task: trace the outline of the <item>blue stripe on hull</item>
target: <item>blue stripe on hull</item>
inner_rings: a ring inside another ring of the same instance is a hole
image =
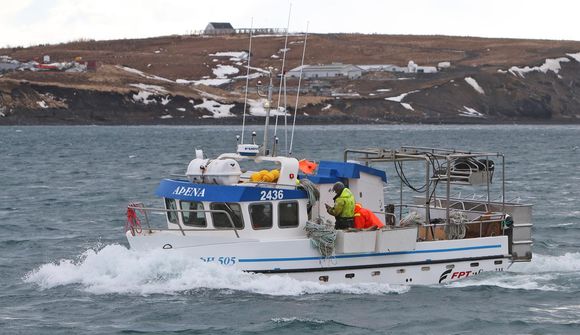
[[[442,249],[424,250],[406,251],[394,252],[374,253],[370,253],[346,255],[337,255],[333,258],[341,259],[382,256],[393,255],[412,254],[435,253],[450,252],[472,250],[490,249],[501,248],[501,244],[497,244],[493,245],[479,246],[469,247],[465,247]],[[318,256],[316,257],[306,257],[284,258],[266,258],[244,259],[239,259],[239,263],[267,262],[278,262],[295,261],[316,260],[320,260],[325,258]]]

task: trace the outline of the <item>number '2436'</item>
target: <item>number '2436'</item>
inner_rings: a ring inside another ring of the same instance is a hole
[[[267,191],[261,191],[260,194],[260,200],[264,201],[265,200],[281,200],[284,198],[284,194],[283,190],[271,190]]]

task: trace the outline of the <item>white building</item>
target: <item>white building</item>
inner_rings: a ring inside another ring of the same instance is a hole
[[[438,69],[433,66],[421,66],[417,65],[414,61],[410,60],[406,66],[400,66],[389,64],[383,64],[361,65],[356,65],[365,72],[382,72],[405,73],[437,73]]]
[[[408,73],[437,73],[438,71],[436,67],[432,66],[420,66],[413,62],[415,61],[410,60],[408,63],[407,70]]]
[[[361,77],[363,70],[357,66],[349,64],[334,63],[327,65],[304,65],[293,69],[287,72],[287,76],[296,78],[300,77],[301,70],[302,72],[302,78],[335,78],[344,77],[350,79],[355,79]]]

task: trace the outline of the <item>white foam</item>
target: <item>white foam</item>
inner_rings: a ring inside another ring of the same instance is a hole
[[[580,253],[567,253],[559,256],[534,254],[531,262],[527,263],[516,263],[510,267],[508,271],[501,273],[487,273],[469,278],[463,281],[454,282],[445,286],[449,287],[493,286],[510,289],[534,290],[545,291],[566,291],[570,289],[569,287],[555,284],[560,276],[569,276],[570,273],[580,273]]]
[[[549,282],[554,279],[556,275],[548,274],[535,275],[527,274],[502,274],[486,273],[488,274],[475,276],[464,280],[450,283],[445,287],[462,287],[485,286],[494,286],[509,289],[531,290],[542,291],[560,291],[564,289]]]
[[[182,292],[199,289],[237,290],[268,295],[297,295],[326,293],[371,294],[379,295],[395,293],[404,293],[409,290],[409,286],[392,286],[384,284],[357,284],[353,285],[341,284],[332,285],[298,281],[285,276],[270,276],[247,273],[215,264],[202,263],[177,250],[159,250],[139,253],[120,245],[109,245],[97,251],[88,250],[75,260],[64,259],[54,263],[45,264],[25,275],[24,282],[35,284],[44,289],[73,285],[84,291],[95,294],[137,294],[141,295],[158,294],[178,294]]]
[[[307,323],[322,324],[326,323],[326,321],[315,319],[304,318],[292,317],[281,317],[279,318],[274,318],[270,319],[275,323],[285,323],[300,322]]]
[[[516,263],[509,269],[514,272],[531,273],[556,272],[580,272],[580,253],[566,253],[566,254],[558,256],[534,254],[531,262],[527,263]]]

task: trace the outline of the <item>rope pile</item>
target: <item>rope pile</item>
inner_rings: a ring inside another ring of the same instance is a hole
[[[413,211],[400,220],[400,226],[403,227],[414,225],[420,225],[422,220],[420,215],[417,212]]]
[[[310,206],[314,206],[315,202],[319,200],[320,196],[319,190],[317,189],[316,185],[309,180],[305,178],[304,178],[300,180],[300,182],[299,187],[304,189],[307,192]]]
[[[466,234],[466,225],[465,225],[468,220],[466,214],[462,212],[458,211],[452,211],[449,215],[449,223],[445,227],[445,232],[448,239],[463,239]]]
[[[318,249],[321,255],[325,257],[329,257],[333,255],[335,248],[336,232],[333,223],[328,220],[324,221],[319,218],[315,222],[311,221],[307,221],[305,228],[307,237],[310,238],[312,246]]]
[[[141,223],[139,218],[134,208],[140,206],[140,204],[132,203],[130,203],[127,209],[127,222],[125,226],[125,231],[131,231],[131,232],[134,237],[136,233],[141,235],[142,230]],[[143,210],[138,209],[139,212],[143,212]]]

